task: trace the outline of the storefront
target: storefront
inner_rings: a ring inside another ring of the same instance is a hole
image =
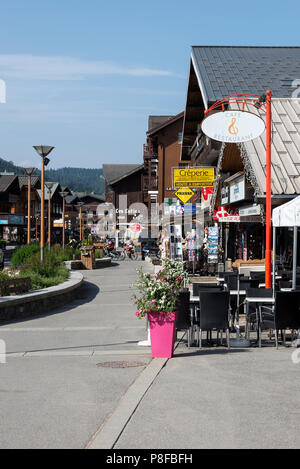
[[[220,192],[220,205],[214,212],[214,219],[220,224],[220,243],[224,252],[223,261],[225,263],[229,260],[233,262],[239,260],[244,262],[257,260],[260,261],[264,258],[264,211],[262,205],[254,203],[253,188],[247,181],[243,172],[239,172],[224,180]]]
[[[24,243],[26,232],[25,234],[24,216],[20,215],[12,214],[7,214],[5,215],[1,215],[0,222],[1,238],[9,242],[14,241],[12,242],[17,242]]]

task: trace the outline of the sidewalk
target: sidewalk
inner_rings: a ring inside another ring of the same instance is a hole
[[[140,403],[114,447],[115,449],[152,448],[158,449],[227,448],[300,448],[300,424],[299,420],[300,398],[300,364],[294,364],[290,358],[294,348],[276,350],[275,348],[232,349],[228,352],[224,347],[212,348],[199,351],[195,348],[188,349],[184,343],[177,347],[174,357],[168,361]]]
[[[90,271],[82,271],[86,280],[81,292],[81,298],[66,306],[34,318],[0,325],[0,339],[5,340],[8,355],[6,364],[0,364],[0,448],[84,448],[92,436],[96,432],[127,390],[151,360],[151,352],[149,347],[138,347],[137,342],[146,338],[145,323],[136,319],[135,307],[132,301],[133,287],[137,277],[136,268],[142,265],[146,269],[151,268],[147,263],[124,261],[118,265],[105,269]],[[123,368],[114,368],[110,366],[111,362],[125,362]]]
[[[0,339],[6,341],[8,356],[6,364],[0,364],[0,448],[73,448],[96,447],[120,449],[267,448],[298,448],[300,444],[299,420],[300,396],[300,364],[292,363],[291,354],[297,349],[269,347],[245,349],[205,348],[200,351],[195,347],[187,348],[185,341],[178,342],[173,359],[151,359],[151,347],[139,347],[136,342],[146,339],[145,323],[136,319],[132,300],[133,286],[137,277],[136,268],[142,265],[145,270],[151,271],[152,267],[149,263],[127,261],[111,268],[93,271],[84,271],[85,283],[81,298],[69,305],[38,317],[0,326]],[[125,368],[111,367],[117,362],[124,362]]]

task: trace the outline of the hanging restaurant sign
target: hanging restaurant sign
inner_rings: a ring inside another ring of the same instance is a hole
[[[202,122],[201,127],[204,134],[210,138],[217,141],[226,142],[239,143],[249,141],[261,135],[265,129],[265,123],[262,118],[257,115],[247,111],[233,110],[221,111],[208,115]]]
[[[195,187],[193,188],[202,187],[210,187],[214,185],[214,167],[189,167],[187,168],[173,168],[173,186],[177,188],[186,187]]]

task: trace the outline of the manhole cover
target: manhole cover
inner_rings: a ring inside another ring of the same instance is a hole
[[[112,362],[101,362],[96,365],[97,367],[110,368],[120,368],[135,367],[144,366],[147,364],[143,362],[131,361],[114,361]]]

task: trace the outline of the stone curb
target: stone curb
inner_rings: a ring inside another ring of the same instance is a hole
[[[43,313],[47,313],[52,310],[70,303],[75,299],[77,292],[83,281],[83,275],[78,272],[70,272],[70,277],[67,281],[55,286],[36,291],[13,296],[0,297],[0,325],[9,321],[22,319],[34,316]]]
[[[170,358],[153,358],[152,360],[135,380],[120,400],[115,409],[107,417],[99,429],[94,435],[84,449],[112,449],[116,443],[137,408],[154,381]],[[174,353],[183,338],[185,334],[183,332],[174,347]]]
[[[83,282],[83,274],[76,272],[70,272],[70,277],[67,281],[55,286],[43,289],[33,292],[26,293],[14,296],[8,296],[0,297],[0,309],[7,306],[11,306],[15,304],[25,303],[58,295],[66,293],[70,291],[79,287]]]
[[[112,449],[140,402],[155,379],[168,360],[168,358],[154,358],[146,368],[141,373],[129,388],[119,402],[117,406],[107,418],[88,444],[87,444],[86,449]]]
[[[72,260],[63,262],[68,270],[86,270],[84,266],[81,261],[82,260]],[[107,267],[111,267],[112,265],[112,258],[108,257],[104,258],[96,259],[96,269],[106,268]]]

